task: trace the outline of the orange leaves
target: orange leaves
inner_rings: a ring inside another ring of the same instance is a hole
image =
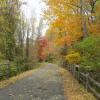
[[[93,10],[97,9],[98,11],[95,11],[91,13],[92,12],[85,12],[85,14],[82,14],[80,7],[81,6],[80,4],[80,0],[49,0],[47,1],[50,8],[49,10],[51,11],[54,16],[54,18],[53,22],[49,23],[51,24],[50,31],[49,31],[52,35],[53,37],[54,35],[55,43],[58,45],[62,45],[67,44],[67,46],[71,46],[72,43],[76,41],[81,40],[85,33],[93,33],[100,34],[100,21],[99,23],[95,21],[98,20],[99,22],[100,17],[100,4],[98,3],[99,4],[95,5],[95,9]],[[87,6],[91,7],[90,3],[92,3],[90,2],[94,0],[84,0],[84,2],[83,9],[87,9],[87,11],[88,11],[88,7]],[[99,14],[96,14],[95,12],[98,12]],[[86,25],[84,24],[85,22],[86,24]],[[98,9],[97,6],[97,5],[98,5]],[[87,8],[84,8],[85,7]],[[91,18],[92,17],[94,18]]]
[[[73,41],[73,40],[72,36],[68,35],[65,37],[63,37],[56,40],[57,45],[65,45],[66,43],[67,46],[71,46],[71,45]]]
[[[65,37],[66,44],[69,46],[71,46],[71,45],[73,41],[73,37],[69,35]]]
[[[56,44],[58,45],[62,45],[65,44],[65,39],[64,38],[60,38],[56,40]]]
[[[89,26],[90,32],[96,35],[100,35],[100,23],[96,24],[92,24]]]
[[[58,45],[62,45],[67,44],[67,46],[71,46],[72,42],[76,40],[78,40],[82,37],[81,24],[81,17],[78,15],[72,15],[74,16],[70,15],[73,17],[66,17],[67,18],[63,17],[59,17],[52,23],[49,31],[55,38],[56,44]],[[56,38],[55,36],[56,34]],[[72,19],[73,18],[73,21]]]

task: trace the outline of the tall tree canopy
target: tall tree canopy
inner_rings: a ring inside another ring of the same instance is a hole
[[[51,18],[51,21],[49,22],[51,22],[49,31],[53,31],[51,32],[57,34],[57,38],[59,42],[61,41],[62,43],[67,42],[69,44],[68,42],[70,41],[71,42],[78,40],[80,40],[84,38],[89,36],[91,34],[99,34],[100,32],[99,28],[98,30],[100,24],[99,19],[100,15],[99,10],[100,12],[99,7],[100,9],[99,5],[100,1],[98,0],[58,0],[60,1],[56,0],[50,0],[46,1],[46,2],[48,6],[48,10],[45,13],[46,18],[50,20]],[[59,38],[60,36],[60,40]]]

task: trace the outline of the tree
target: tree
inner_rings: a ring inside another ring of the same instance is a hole
[[[75,38],[77,39],[77,35],[79,40],[80,39],[87,37],[89,35],[92,29],[91,30],[89,29],[88,29],[90,25],[89,23],[93,24],[91,25],[95,24],[92,22],[97,20],[95,19],[97,18],[95,14],[96,10],[95,9],[97,6],[97,4],[99,0],[66,0],[68,1],[62,0],[57,1],[55,0],[56,1],[50,0],[46,1],[47,4],[49,9],[46,11],[50,13],[49,14],[47,13],[49,17],[53,18],[53,21],[51,23],[53,22],[60,25],[60,26],[55,27],[57,28],[60,27],[60,31],[62,31],[62,34],[66,34],[65,33],[65,32],[63,33],[63,30],[65,30],[67,34],[69,34],[73,36],[73,35],[76,36]],[[51,15],[55,16],[55,17],[51,17],[52,16]],[[62,28],[61,29],[61,24],[62,24]],[[63,26],[64,24],[65,26],[65,27]]]
[[[1,32],[3,35],[3,42],[4,42],[3,44],[4,48],[3,48],[4,50],[5,58],[11,61],[12,61],[15,55],[15,51],[16,45],[15,40],[15,36],[14,36],[16,31],[18,20],[19,22],[19,17],[20,13],[19,10],[21,10],[16,8],[19,8],[19,0],[14,1],[8,0],[10,1],[6,0],[3,0],[5,1],[1,1],[1,7],[0,5],[1,9],[2,19],[1,27],[2,25]]]
[[[70,49],[74,49],[73,46],[76,42],[76,44],[81,42],[88,38],[92,35],[94,37],[98,36],[99,38],[100,36],[100,28],[99,30],[100,24],[100,1],[98,0],[58,0],[48,0],[46,1],[45,1],[48,7],[47,11],[44,12],[45,16],[47,19],[49,23],[49,28],[47,32],[47,33],[51,34],[55,41],[54,44],[55,44],[57,49],[59,49],[59,55],[60,53],[62,57],[64,61],[65,60],[65,56],[68,55],[68,51],[70,51]],[[83,45],[87,45],[87,42],[86,44]],[[92,54],[91,57],[92,59]]]
[[[38,51],[39,59],[40,61],[45,60],[46,56],[47,56],[47,52],[44,50],[46,49],[48,45],[48,41],[46,37],[40,37],[38,41],[39,48]]]

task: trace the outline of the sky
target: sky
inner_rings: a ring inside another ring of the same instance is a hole
[[[24,3],[24,1],[27,2],[27,5],[23,5],[22,8],[23,11],[28,19],[32,16],[33,16],[39,20],[41,17],[42,11],[45,7],[45,4],[41,1],[43,0],[22,0]]]
[[[36,18],[36,25],[38,25],[40,20],[42,16],[43,10],[44,8],[45,10],[46,6],[44,2],[41,1],[43,0],[22,0],[22,2],[27,2],[27,5],[23,5],[22,7],[22,11],[25,15],[28,20],[30,21],[31,18],[34,17]],[[47,28],[44,28],[42,31],[42,32],[44,36]]]

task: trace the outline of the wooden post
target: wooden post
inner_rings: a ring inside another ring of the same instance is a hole
[[[74,70],[75,66],[73,64],[72,66],[72,70],[73,76],[75,76],[74,72],[76,72]]]
[[[7,65],[7,78],[11,77],[10,76],[10,62],[8,60],[6,67]]]
[[[78,81],[79,79],[79,65],[75,65],[75,70],[77,73],[76,78],[77,76]]]
[[[71,65],[70,63],[69,71],[71,72]]]
[[[89,73],[87,73],[86,76],[86,88],[88,91],[89,79]]]
[[[77,77],[80,83],[80,78],[79,74],[80,76],[79,71],[76,72],[78,72],[78,76]]]
[[[76,70],[75,65],[74,67],[73,74],[75,78],[76,74],[76,72],[75,74]]]

